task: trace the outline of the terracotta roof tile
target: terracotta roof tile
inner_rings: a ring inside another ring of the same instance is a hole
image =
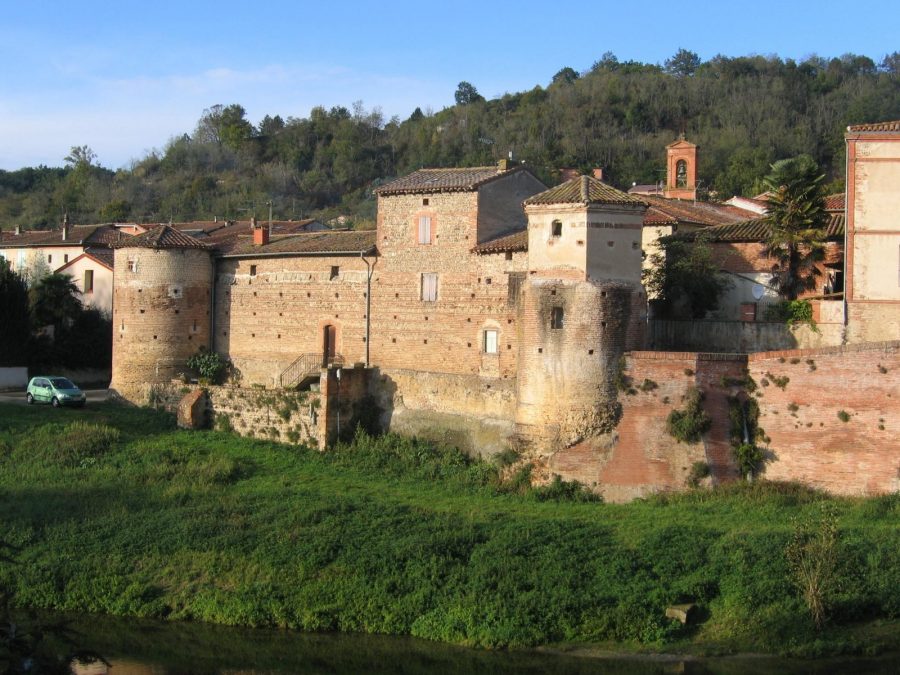
[[[375,192],[380,195],[412,194],[421,193],[464,191],[473,191],[483,184],[499,177],[524,169],[519,166],[508,171],[501,171],[496,165],[486,167],[456,168],[436,168],[422,169],[378,187]]]
[[[505,252],[528,251],[528,233],[526,229],[509,234],[503,235],[477,245],[471,249],[476,253],[494,253]]]
[[[525,200],[525,205],[581,204],[587,205],[596,204],[606,204],[646,206],[647,202],[639,198],[621,191],[591,176],[584,175],[572,179],[538,194],[532,196]]]
[[[648,195],[643,198],[654,208],[681,223],[706,226],[715,226],[744,221],[759,217],[757,213],[729,205],[670,199]]]
[[[845,193],[837,193],[825,197],[825,208],[829,211],[844,211],[846,204]]]
[[[691,241],[700,237],[712,242],[758,242],[767,238],[770,229],[763,217],[750,220],[711,227],[675,235],[673,238]],[[831,215],[825,231],[826,239],[838,239],[843,237],[844,233],[845,216],[841,213],[836,213]]]
[[[259,246],[254,245],[250,233],[217,248],[220,255],[227,256],[264,256],[274,254],[303,254],[307,255],[356,254],[373,252],[375,248],[376,230],[325,231],[287,235],[274,235],[268,244]]]
[[[33,230],[25,231],[18,235],[11,232],[4,231],[0,240],[0,247],[6,248],[33,247],[94,245],[105,246],[112,245],[123,237],[129,237],[130,235],[123,234],[112,225],[77,225],[70,227],[66,240],[62,240],[62,233],[61,229],[47,230]]]
[[[645,226],[652,225],[673,225],[679,222],[677,218],[656,207],[651,206],[645,213],[643,223]]]
[[[847,132],[883,132],[887,131],[892,132],[900,132],[900,120],[896,121],[892,121],[876,123],[871,123],[855,125],[851,125],[847,127]]]
[[[125,236],[114,245],[118,248],[143,248],[166,249],[206,249],[210,248],[207,244],[168,225],[164,225],[149,230],[143,234],[132,236]]]

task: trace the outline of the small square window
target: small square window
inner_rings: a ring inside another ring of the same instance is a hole
[[[250,276],[254,278],[257,274],[257,265],[253,264],[254,265],[250,265]]]
[[[330,280],[333,280],[338,278],[339,277],[340,267],[338,266],[331,266],[330,271]]]
[[[488,354],[498,354],[498,331],[494,329],[488,329],[484,331],[483,348],[484,352]]]
[[[561,237],[562,233],[562,223],[558,220],[554,220],[551,224],[551,236],[556,238]]]
[[[428,206],[429,204],[429,199],[427,198],[423,198],[422,203],[423,206]]]
[[[551,329],[563,329],[564,311],[562,307],[553,307],[551,310]]]

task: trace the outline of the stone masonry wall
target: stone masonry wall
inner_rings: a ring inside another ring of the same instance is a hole
[[[203,388],[207,391],[209,403],[209,420],[211,425],[221,430],[231,430],[242,436],[272,440],[288,443],[300,443],[316,447],[323,447],[320,436],[321,397],[319,392],[296,392],[224,386],[208,386]],[[146,385],[144,389],[144,400],[155,407],[175,413],[179,402],[187,394],[200,386],[171,382],[164,384]]]

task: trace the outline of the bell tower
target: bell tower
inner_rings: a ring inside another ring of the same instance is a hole
[[[696,199],[697,183],[697,156],[698,146],[685,140],[684,134],[681,134],[677,141],[667,146],[667,178],[665,192],[665,197],[669,199],[679,199],[692,200]]]

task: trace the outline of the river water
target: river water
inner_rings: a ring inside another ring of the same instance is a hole
[[[242,629],[196,624],[81,616],[65,618],[68,626],[75,631],[77,646],[100,653],[109,664],[73,665],[74,675],[352,675],[367,673],[378,675],[532,675],[582,675],[602,673],[612,675],[667,675],[679,673],[694,675],[748,675],[758,673],[775,673],[787,675],[829,675],[833,674],[884,675],[900,673],[900,655],[868,659],[855,658],[808,661],[761,657],[712,658],[579,656],[541,651],[483,651],[399,637],[337,634],[313,634],[261,629]]]

